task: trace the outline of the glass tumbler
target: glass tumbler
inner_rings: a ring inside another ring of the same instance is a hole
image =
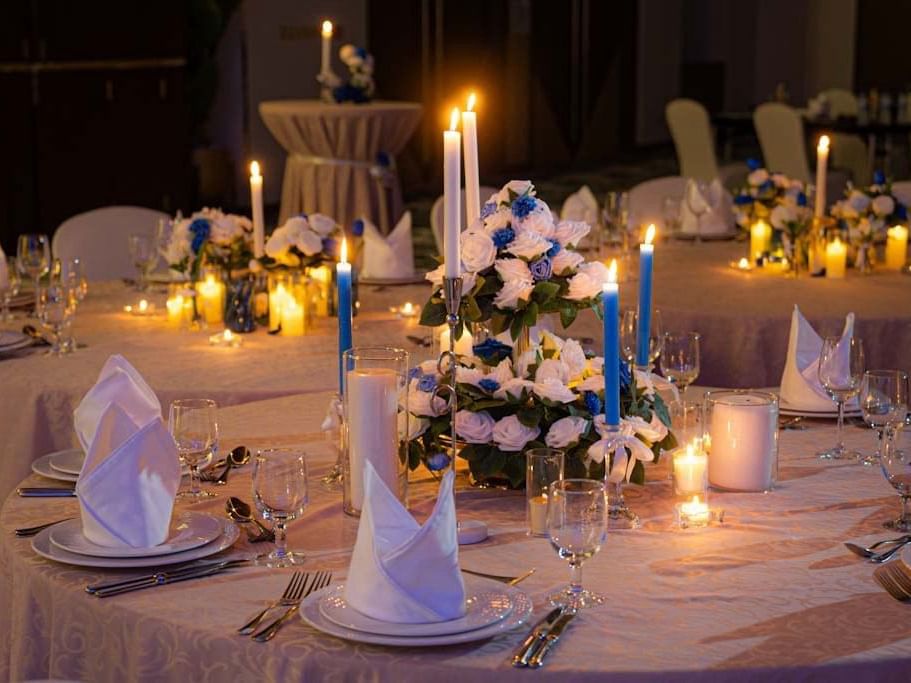
[[[564,453],[561,449],[545,448],[534,448],[527,451],[526,456],[526,510],[527,534],[533,536],[548,536],[547,515],[549,490],[551,483],[564,479]]]

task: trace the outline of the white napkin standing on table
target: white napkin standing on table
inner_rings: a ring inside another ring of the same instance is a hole
[[[180,466],[176,446],[160,417],[156,417],[143,424],[137,422],[117,403],[109,403],[103,410],[76,487],[85,538],[92,542],[107,547],[152,547],[167,540],[175,496],[181,480]]]
[[[822,349],[823,340],[804,317],[795,304],[792,317],[786,362],[781,382],[780,393],[781,400],[789,409],[824,412],[835,410],[835,405],[819,381],[818,374],[819,355]],[[839,345],[839,352],[844,358],[845,368],[848,366],[849,343],[853,335],[854,321],[854,313],[846,315],[845,324]],[[846,405],[857,406],[857,399],[853,398]]]
[[[451,469],[443,478],[435,507],[423,526],[419,525],[388,488],[368,461],[365,465],[365,497],[356,542],[345,587],[345,598],[352,608],[373,618],[392,623],[431,623],[459,618],[465,614],[465,590],[459,567],[457,530],[453,490],[454,473]]]
[[[405,213],[387,238],[381,234],[371,222],[364,220],[363,266],[361,276],[365,278],[381,278],[385,279],[414,277],[414,267],[412,233],[412,219],[410,211]]]
[[[117,403],[138,425],[144,425],[154,418],[161,418],[161,407],[156,395],[137,370],[122,355],[112,355],[104,365],[95,384],[86,394],[74,412],[74,423],[76,432],[83,450],[88,452],[103,413],[109,403]]]
[[[685,234],[708,236],[726,235],[733,232],[735,223],[733,212],[733,203],[729,192],[724,188],[719,179],[714,179],[703,195],[698,186],[693,180],[689,180],[685,190],[684,199],[681,203],[681,232]],[[701,212],[693,209],[703,209]]]
[[[599,208],[598,202],[588,185],[583,185],[578,191],[570,195],[564,202],[562,206],[560,216],[561,220],[581,221],[593,226],[597,223]]]

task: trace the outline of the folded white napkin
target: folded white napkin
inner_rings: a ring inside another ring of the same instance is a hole
[[[834,404],[825,391],[818,378],[818,363],[823,341],[795,305],[792,317],[786,362],[781,382],[780,393],[781,401],[790,409],[824,412],[834,410]],[[854,314],[850,312],[847,316],[839,345],[839,353],[844,355],[846,369],[848,365],[849,343],[853,334]],[[855,397],[845,405],[858,405]]]
[[[362,278],[402,278],[413,277],[415,273],[414,268],[412,236],[412,220],[410,211],[405,213],[388,237],[384,237],[373,224],[365,219],[363,237],[364,241]]]
[[[87,539],[99,545],[113,547],[152,547],[167,540],[173,504],[181,477],[179,460],[176,446],[160,417],[155,417],[142,426],[116,403],[109,403],[103,410],[76,487],[84,533]]]
[[[88,452],[103,412],[110,403],[115,403],[139,425],[143,426],[154,418],[161,418],[161,406],[154,392],[134,367],[122,355],[112,355],[104,365],[95,384],[86,394],[74,412],[74,423],[76,432],[83,450]]]
[[[581,221],[593,226],[597,223],[599,208],[598,202],[588,185],[583,185],[578,191],[570,195],[564,202],[562,207],[560,216],[562,220]]]
[[[365,489],[364,504],[345,589],[345,597],[351,607],[373,618],[394,623],[431,623],[459,618],[465,614],[465,590],[459,567],[457,528],[453,493],[454,473],[451,469],[443,478],[435,507],[423,526],[419,525],[388,488],[368,461],[365,465]]]
[[[2,247],[0,247],[0,290],[7,289],[9,280],[8,273],[8,263]]]
[[[733,212],[733,205],[730,193],[724,188],[719,180],[715,179],[704,194],[699,189],[698,185],[692,180],[688,181],[681,207],[681,232],[685,234],[699,234],[703,236],[713,236],[731,234],[734,230],[735,222]],[[699,216],[699,209],[703,210]]]

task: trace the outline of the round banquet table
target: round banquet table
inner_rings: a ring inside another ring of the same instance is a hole
[[[889,535],[879,524],[898,510],[898,498],[877,469],[815,459],[814,450],[835,438],[831,423],[813,422],[806,431],[782,431],[779,485],[769,494],[710,493],[710,506],[724,510],[724,524],[682,531],[671,528],[673,500],[666,463],[649,466],[647,486],[627,488],[628,501],[644,520],[641,530],[611,532],[601,552],[584,565],[584,584],[605,594],[606,605],[581,613],[537,674],[511,668],[507,658],[526,633],[526,626],[480,643],[426,649],[401,649],[355,644],[324,635],[294,618],[269,644],[259,644],[234,632],[246,617],[283,591],[290,572],[247,566],[217,576],[101,599],[85,594],[84,585],[123,574],[66,566],[43,560],[32,552],[29,539],[14,538],[13,529],[76,514],[74,500],[7,498],[0,513],[0,633],[0,679],[57,678],[98,681],[400,681],[524,681],[530,676],[551,681],[742,681],[747,680],[904,681],[911,666],[911,624],[907,606],[892,599],[873,581],[873,566],[848,553],[841,544],[848,540],[864,544]],[[340,496],[322,491],[316,483],[333,459],[317,428],[328,393],[272,399],[220,410],[224,445],[301,444],[310,459],[311,503],[302,518],[290,524],[290,545],[306,550],[309,569],[332,569],[335,580],[344,580],[357,524],[342,514]],[[491,527],[490,540],[459,550],[462,567],[513,576],[533,566],[538,570],[519,586],[534,599],[534,620],[547,612],[546,595],[568,578],[568,569],[544,539],[525,536],[523,494],[469,488],[461,481],[456,502],[461,519],[482,519]],[[219,497],[193,506],[219,515],[227,494],[251,499],[249,467],[218,489]],[[430,512],[436,485],[415,472],[410,486],[412,510],[420,521]],[[848,444],[865,450],[873,447],[872,432],[848,427]],[[227,555],[244,555],[265,550],[241,540]],[[47,484],[33,475],[22,484]]]
[[[319,212],[333,217],[342,225],[349,225],[357,218],[368,217],[385,232],[389,231],[390,221],[402,213],[401,191],[393,157],[402,150],[417,127],[422,113],[421,104],[408,102],[376,101],[364,104],[330,104],[317,100],[278,100],[260,102],[259,109],[264,124],[288,153],[283,180],[280,221],[301,212]],[[388,164],[380,163],[380,154],[385,154]]]

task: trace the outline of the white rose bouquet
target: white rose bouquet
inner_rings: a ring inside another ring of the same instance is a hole
[[[337,260],[340,244],[341,228],[333,219],[321,214],[316,213],[308,216],[303,214],[291,217],[284,224],[273,231],[264,245],[265,257],[261,259],[262,265],[268,269],[284,267],[291,268],[317,267],[324,262]]]
[[[187,218],[175,219],[170,237],[164,249],[164,256],[171,269],[184,274],[195,280],[202,265],[216,265],[227,271],[247,268],[253,255],[252,222],[244,216],[223,213],[220,209],[204,208]]]
[[[468,325],[489,321],[491,330],[495,335],[508,330],[515,341],[523,328],[532,328],[540,314],[559,313],[564,328],[572,323],[581,309],[592,308],[600,317],[599,296],[607,276],[607,268],[600,262],[587,262],[574,248],[590,230],[589,224],[572,221],[556,221],[547,204],[538,198],[531,181],[514,181],[507,184],[484,204],[478,220],[462,235],[461,250],[463,293],[460,318]],[[426,275],[435,287],[430,300],[423,309],[421,323],[436,327],[445,321],[446,311],[442,291],[443,265]]]
[[[908,218],[907,208],[892,192],[891,184],[879,170],[874,175],[873,185],[859,189],[849,186],[846,191],[846,197],[832,205],[831,214],[847,233],[849,243],[856,248],[868,247],[885,238],[887,228],[896,223],[906,223]]]

